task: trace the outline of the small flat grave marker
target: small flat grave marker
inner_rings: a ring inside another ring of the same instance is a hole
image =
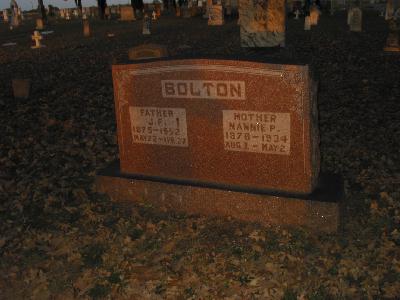
[[[8,43],[3,43],[2,46],[5,47],[15,46],[18,44],[14,42],[6,42]]]
[[[12,86],[13,90],[14,98],[18,98],[25,99],[29,98],[30,93],[31,81],[30,79],[13,79],[12,82]]]
[[[128,54],[129,59],[132,60],[139,60],[157,58],[161,58],[169,56],[168,49],[164,46],[156,44],[146,44],[144,45],[136,46],[136,47],[129,49]]]

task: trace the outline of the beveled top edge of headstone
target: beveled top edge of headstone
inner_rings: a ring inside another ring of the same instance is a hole
[[[271,65],[271,66],[276,65],[306,66],[309,68],[310,64],[308,62],[304,61],[293,60],[284,58],[274,58],[276,57],[266,58],[265,56],[257,55],[251,56],[239,55],[175,55],[164,57],[146,59],[146,61],[132,61],[128,59],[119,60],[112,64],[113,67],[116,66],[135,64],[139,64],[156,62],[163,61],[174,61],[191,60],[226,61],[234,61],[255,63],[259,63]],[[129,48],[131,49],[135,47]]]
[[[245,59],[229,59],[225,58],[221,59],[211,58],[175,58],[166,57],[162,58],[149,58],[145,60],[131,61],[124,63],[120,63],[112,64],[112,70],[115,71],[122,70],[126,70],[130,66],[134,69],[136,69],[135,66],[142,68],[150,68],[160,66],[170,66],[174,64],[177,66],[180,65],[199,65],[203,62],[205,66],[217,65],[218,63],[222,66],[232,65],[233,66],[240,67],[240,65],[247,65],[250,67],[258,67],[262,69],[279,72],[287,72],[289,71],[298,72],[300,71],[305,73],[310,71],[309,65],[305,64],[290,64],[282,63],[257,61]]]

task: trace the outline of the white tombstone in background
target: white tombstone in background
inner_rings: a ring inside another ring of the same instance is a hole
[[[357,32],[361,32],[362,30],[362,12],[360,8],[356,7],[352,8],[351,11],[350,15],[351,15],[349,24],[350,28],[350,31]]]
[[[330,3],[330,15],[334,15],[335,6],[334,5],[334,0],[331,0]]]
[[[305,30],[307,31],[311,29],[311,25],[310,16],[306,16],[305,18],[304,29]]]
[[[394,5],[393,0],[387,0],[386,5],[385,16],[385,20],[389,20],[393,16],[394,12]]]
[[[399,8],[395,11],[394,16],[394,17],[396,20],[400,19],[400,8]]]
[[[8,12],[5,8],[3,11],[3,16],[4,22],[9,22],[8,13]]]
[[[352,18],[352,14],[353,12],[351,7],[348,11],[347,18],[347,25],[351,26],[350,25],[351,19]]]
[[[143,20],[142,34],[145,35],[150,35],[151,33],[151,18],[146,14],[145,13]]]
[[[22,8],[18,8],[18,14],[22,22],[23,19],[24,21],[24,15],[21,9]]]

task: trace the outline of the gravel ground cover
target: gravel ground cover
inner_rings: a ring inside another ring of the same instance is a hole
[[[235,20],[229,20],[223,27],[208,27],[202,18],[184,19],[165,17],[153,25],[151,37],[141,36],[141,22],[93,21],[91,38],[83,38],[81,22],[53,21],[49,29],[55,32],[44,37],[44,49],[30,50],[33,20],[11,32],[4,24],[0,24],[0,43],[17,42],[16,46],[0,47],[0,299],[7,299],[348,299],[396,299],[400,293],[400,56],[382,53],[388,27],[376,12],[365,12],[363,33],[351,33],[347,30],[345,13],[339,11],[334,17],[323,15],[318,26],[309,32],[303,31],[303,22],[290,19],[287,28],[287,45],[286,49],[257,51],[240,48],[239,29]],[[345,179],[346,198],[343,230],[336,234],[315,234],[296,228],[267,227],[235,221],[163,212],[146,205],[123,207],[94,191],[95,172],[118,157],[110,64],[126,58],[128,47],[150,42],[167,45],[173,55],[238,56],[250,59],[256,54],[268,61],[289,61],[309,64],[319,82],[319,99],[322,169],[341,173]],[[31,99],[19,100],[12,98],[11,78],[32,78]]]

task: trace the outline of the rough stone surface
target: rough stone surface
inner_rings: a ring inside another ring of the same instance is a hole
[[[121,171],[125,173],[217,183],[221,184],[300,193],[310,193],[315,186],[319,171],[319,166],[316,102],[308,67],[299,65],[276,65],[242,61],[190,59],[162,61],[113,66],[113,76],[121,167]]]
[[[337,232],[340,222],[340,200],[342,189],[338,180],[335,191],[338,201],[326,201],[322,196],[319,201],[313,200],[313,196],[302,199],[290,197],[258,194],[187,185],[166,183],[122,177],[118,172],[108,172],[98,175],[95,183],[98,191],[108,194],[112,200],[121,202],[144,203],[165,210],[212,216],[230,217],[245,221],[255,222],[266,225],[299,226],[318,232]],[[333,192],[329,191],[332,198]]]
[[[285,1],[281,0],[274,0],[270,1],[264,0],[256,2],[251,0],[240,0],[239,3],[240,29],[241,47],[272,47],[282,45],[285,43]]]

